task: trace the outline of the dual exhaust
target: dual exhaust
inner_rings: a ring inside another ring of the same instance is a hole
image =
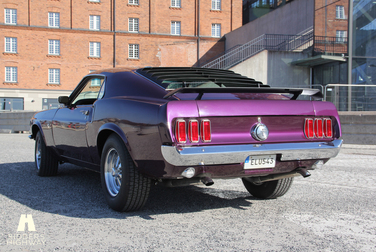
[[[195,170],[193,167],[189,167],[182,172],[183,179],[172,179],[159,181],[165,186],[169,187],[173,187],[184,186],[194,184],[201,182],[206,186],[210,186],[214,184],[214,182],[210,176],[200,177],[193,177],[195,174]],[[246,179],[249,181],[257,184],[265,182],[277,180],[287,178],[298,176],[300,175],[305,178],[311,175],[308,171],[306,167],[300,167],[292,171],[287,173],[279,174],[271,174],[266,176],[254,177],[247,177]]]

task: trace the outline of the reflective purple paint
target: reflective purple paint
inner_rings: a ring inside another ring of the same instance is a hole
[[[301,101],[289,100],[202,100],[194,101],[190,101],[173,101],[168,103],[167,108],[167,118],[169,125],[169,129],[171,136],[173,136],[174,124],[176,119],[182,118],[188,120],[192,118],[210,119],[212,127],[212,141],[204,144],[206,145],[223,144],[261,143],[260,142],[252,138],[250,131],[253,125],[257,124],[260,120],[269,128],[269,136],[267,140],[262,142],[263,143],[296,142],[311,141],[317,141],[314,139],[307,140],[303,131],[305,117],[321,116],[325,118],[331,118],[338,129],[335,129],[337,136],[341,135],[338,114],[333,104],[329,102]],[[204,145],[203,143],[187,143],[183,145]],[[323,139],[328,141],[333,139]]]

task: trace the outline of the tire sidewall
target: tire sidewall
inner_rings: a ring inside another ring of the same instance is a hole
[[[45,146],[43,138],[39,130],[38,132],[35,139],[35,146],[34,150],[35,168],[36,173],[38,176],[42,176],[43,175],[44,163],[44,155],[46,155],[46,146]],[[36,154],[37,152],[38,141],[39,142],[41,153],[40,152],[41,157],[39,163],[39,167],[38,169],[37,160]]]
[[[128,153],[124,145],[120,139],[116,135],[111,135],[106,142],[103,149],[101,157],[101,164],[100,169],[102,189],[103,189],[105,198],[109,206],[113,209],[118,211],[122,211],[126,205],[128,200],[129,190],[129,177],[126,170],[131,162],[129,162],[129,159],[125,153]],[[116,196],[112,196],[108,191],[106,184],[105,177],[105,167],[106,159],[108,152],[113,148],[116,150],[120,158],[122,173],[122,179],[121,186],[119,192]]]

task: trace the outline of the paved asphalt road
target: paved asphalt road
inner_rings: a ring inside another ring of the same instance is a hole
[[[141,211],[133,213],[120,213],[112,211],[107,205],[102,194],[99,175],[79,167],[67,164],[60,166],[58,177],[41,178],[35,175],[33,154],[34,142],[28,139],[26,134],[1,134],[0,139],[0,178],[0,251],[211,251],[376,251],[376,146],[367,146],[345,145],[338,156],[325,165],[321,170],[312,171],[312,176],[305,179],[300,177],[296,178],[292,187],[286,195],[276,200],[259,200],[249,195],[239,179],[227,180],[216,180],[212,187],[196,186],[177,188],[153,187],[147,206]],[[20,220],[28,223],[19,226]]]

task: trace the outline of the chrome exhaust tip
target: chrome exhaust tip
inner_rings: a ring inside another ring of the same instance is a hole
[[[214,183],[214,182],[211,178],[207,177],[205,177],[201,179],[201,181],[204,185],[209,186],[213,185]]]
[[[305,178],[311,176],[311,175],[306,168],[301,167],[301,168],[296,169],[296,173],[297,172],[303,176]]]

